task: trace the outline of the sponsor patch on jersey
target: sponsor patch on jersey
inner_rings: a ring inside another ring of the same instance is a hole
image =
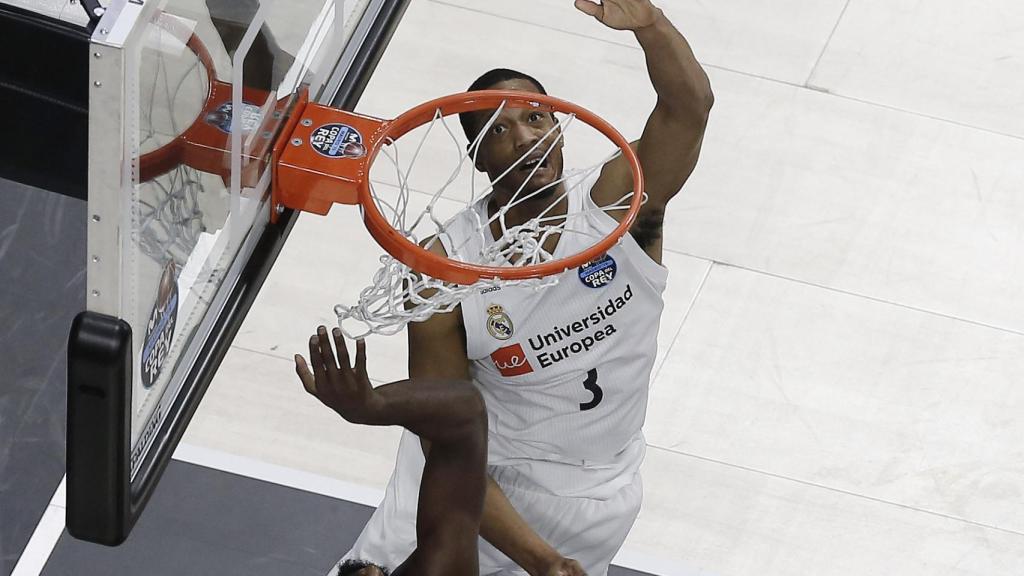
[[[514,333],[514,326],[512,321],[501,305],[492,304],[487,309],[488,315],[486,326],[489,333],[492,337],[502,341],[510,339]]]
[[[506,347],[500,348],[491,354],[491,358],[499,372],[505,377],[509,377],[523,375],[534,371],[521,345],[517,343]]]
[[[593,312],[575,321],[553,326],[550,332],[537,334],[528,338],[528,342],[541,369],[547,368],[561,361],[581,353],[588,352],[600,343],[618,333],[616,327],[612,322],[612,318],[627,306],[633,297],[632,286],[627,283],[621,296],[608,298],[605,303],[598,305]]]
[[[312,148],[322,155],[332,158],[359,158],[365,156],[366,151],[361,134],[354,127],[339,123],[333,123],[318,127],[310,134],[310,144]]]
[[[613,258],[606,253],[605,255],[584,264],[578,270],[578,275],[581,282],[586,286],[593,289],[601,288],[609,284],[614,280],[617,270],[617,264]]]
[[[159,377],[169,354],[174,335],[178,309],[179,294],[178,292],[176,267],[172,259],[167,265],[160,280],[157,297],[146,328],[140,366],[143,385],[147,389],[153,386]]]

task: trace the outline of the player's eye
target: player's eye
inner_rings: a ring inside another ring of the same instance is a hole
[[[532,112],[529,116],[529,121],[532,122],[537,122],[543,119],[544,116],[541,113],[537,112]]]
[[[491,133],[495,135],[499,135],[505,132],[507,129],[505,126],[501,125],[496,125],[492,127]]]

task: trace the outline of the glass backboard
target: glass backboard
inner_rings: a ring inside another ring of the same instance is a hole
[[[91,49],[88,266],[88,307],[74,327],[69,348],[68,527],[74,536],[111,545],[123,540],[164,466],[294,220],[290,213],[270,225],[271,151],[301,90],[312,100],[344,107],[354,104],[409,0],[119,0],[112,2],[95,29]]]

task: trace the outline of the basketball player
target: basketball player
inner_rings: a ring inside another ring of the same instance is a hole
[[[684,38],[650,0],[575,1],[576,8],[612,29],[632,31],[644,52],[650,79],[658,97],[640,140],[632,144],[643,166],[648,197],[628,235],[601,258],[561,275],[559,283],[542,291],[507,286],[479,291],[463,301],[457,310],[409,325],[410,378],[473,379],[486,401],[489,426],[488,482],[481,528],[480,573],[550,575],[573,574],[580,566],[593,576],[604,576],[637,516],[643,495],[639,470],[646,446],[642,433],[667,273],[661,264],[663,220],[666,206],[695,169],[713,99],[709,81]],[[553,213],[581,220],[584,234],[563,233],[556,243],[559,254],[577,253],[610,232],[625,214],[595,209],[615,204],[632,190],[632,174],[621,156],[590,173],[563,173],[561,144],[550,115],[530,108],[504,108],[484,135],[476,160],[477,169],[490,175],[495,190],[455,221],[431,248],[442,255],[463,243],[483,242],[475,223],[508,205],[507,226],[516,226],[541,213],[564,194]],[[431,444],[406,433],[401,440],[396,467],[383,501],[346,558],[362,558],[385,564],[402,560],[415,546],[416,485]],[[470,87],[545,92],[539,82],[524,73],[501,69],[485,74]],[[487,122],[487,112],[461,118],[471,143]],[[538,191],[532,199],[510,206],[509,201],[524,183],[523,199]],[[532,154],[527,152],[550,133]],[[537,165],[549,147],[552,153]],[[508,176],[495,180],[511,166]]]
[[[366,372],[365,343],[357,341],[355,366],[350,366],[346,344],[340,330],[335,327],[333,335],[339,358],[336,362],[325,326],[309,340],[310,368],[301,355],[295,355],[296,370],[306,390],[351,423],[383,426],[398,425],[431,442],[432,447],[423,470],[416,521],[417,547],[393,572],[391,576],[469,576],[478,574],[477,542],[486,482],[486,414],[481,396],[471,382],[454,380],[425,380],[396,382],[373,389]],[[351,561],[336,569],[345,575],[384,576],[388,571],[373,563]]]

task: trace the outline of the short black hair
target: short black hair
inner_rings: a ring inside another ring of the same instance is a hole
[[[374,563],[362,560],[348,560],[338,565],[339,570],[337,576],[350,576],[367,567],[376,566],[382,571],[385,576],[389,576],[389,571],[382,567],[375,565]]]
[[[547,95],[545,88],[537,79],[525,73],[510,69],[502,68],[497,68],[484,73],[471,84],[467,91],[476,91],[489,89],[497,84],[511,80],[525,80],[531,82],[536,88],[538,93]],[[477,128],[475,124],[476,113],[472,112],[460,113],[460,122],[468,140],[472,142],[477,136]]]

